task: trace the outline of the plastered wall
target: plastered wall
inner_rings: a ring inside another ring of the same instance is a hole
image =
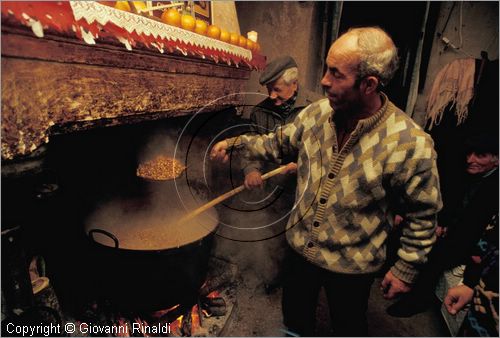
[[[235,32],[240,34],[240,29],[238,21],[238,17],[236,12],[235,1],[212,1],[213,20],[213,24],[226,30],[230,32]]]
[[[321,61],[323,57],[320,52],[322,23],[318,22],[318,4],[314,2],[278,1],[251,2],[243,1],[236,4],[240,27],[243,35],[252,30],[258,31],[258,41],[264,54],[270,60],[282,55],[290,54],[295,59],[299,67],[299,83],[312,91],[317,84],[316,75],[321,66]],[[265,89],[258,84],[259,72],[253,72],[247,90],[267,93]]]
[[[321,44],[323,25],[320,19],[320,4],[316,2],[252,2],[242,1],[236,3],[236,7],[241,31],[244,35],[251,30],[257,31],[264,55],[270,60],[280,55],[289,54],[295,58],[300,68],[300,83],[310,90],[315,90],[322,65]],[[418,95],[414,111],[410,112],[418,123],[423,124],[425,120],[425,106],[435,76],[444,65],[455,59],[472,56],[479,59],[482,49],[488,52],[489,60],[498,59],[498,1],[469,1],[465,2],[457,1],[443,34],[455,45],[459,47],[460,7],[461,7],[462,46],[459,52],[451,49],[444,50],[444,44],[435,35],[424,88]],[[443,1],[441,7],[436,32],[442,31],[454,2]],[[259,72],[253,72],[248,85],[248,91],[267,92],[258,83]]]

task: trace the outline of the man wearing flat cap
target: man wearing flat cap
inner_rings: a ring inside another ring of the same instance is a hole
[[[271,292],[282,283],[283,276],[279,268],[283,263],[284,258],[287,254],[287,245],[284,236],[278,236],[285,231],[288,218],[294,204],[297,178],[295,174],[296,158],[284,156],[280,157],[280,163],[270,161],[249,159],[243,156],[240,161],[245,177],[244,183],[247,188],[254,190],[243,192],[241,195],[246,204],[244,209],[262,212],[255,214],[264,216],[268,225],[252,231],[251,238],[255,240],[267,240],[261,243],[260,250],[267,250],[273,254],[266,264],[269,268],[263,269],[261,277],[267,292]],[[291,56],[282,56],[271,61],[265,68],[259,79],[260,84],[266,87],[269,96],[251,109],[249,117],[251,121],[250,134],[256,134],[260,135],[275,131],[277,127],[293,122],[299,112],[312,103],[324,97],[299,87],[298,78],[298,65]],[[290,169],[287,174],[280,175],[270,178],[264,185],[261,175],[285,164],[289,164]],[[258,187],[263,189],[252,189]]]
[[[308,91],[303,88],[299,89],[298,78],[298,66],[294,59],[290,56],[282,56],[275,59],[266,66],[259,79],[259,83],[267,88],[269,97],[257,104],[251,111],[250,118],[252,124],[251,128],[251,132],[258,134],[265,134],[272,131],[277,127],[293,121],[298,113],[310,104],[322,98],[319,94]],[[263,183],[261,176],[262,173],[267,172],[277,167],[276,164],[270,165],[257,161],[252,161],[242,160],[242,163],[245,176],[245,186],[248,188],[262,187]],[[294,178],[289,176],[287,179],[282,177],[271,181],[269,185],[274,186],[277,184],[280,188],[284,188],[288,193],[293,195],[295,191]],[[293,161],[293,159],[282,158],[282,165]]]

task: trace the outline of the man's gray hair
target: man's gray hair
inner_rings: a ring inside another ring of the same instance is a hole
[[[394,75],[398,67],[399,62],[397,49],[389,35],[384,30],[379,27],[363,27],[361,28],[352,28],[345,34],[354,34],[357,38],[357,53],[360,61],[358,68],[358,81],[368,76],[373,76],[378,77],[382,86],[386,86]]]
[[[289,85],[293,83],[294,81],[298,81],[298,69],[297,67],[293,67],[285,70],[285,71],[281,77],[285,83],[285,84]]]

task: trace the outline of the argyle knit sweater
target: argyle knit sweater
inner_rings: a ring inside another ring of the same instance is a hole
[[[334,272],[354,274],[377,272],[386,259],[386,240],[396,214],[403,216],[401,246],[398,252],[399,259],[391,269],[394,276],[411,284],[417,276],[419,266],[425,262],[435,240],[436,215],[442,206],[433,140],[415,122],[388,100],[386,94],[381,94],[383,103],[381,109],[368,118],[360,120],[343,147],[339,150],[333,118],[334,112],[326,99],[315,102],[299,113],[293,122],[279,127],[276,132],[265,135],[245,135],[227,140],[231,146],[244,148],[247,158],[278,161],[284,154],[297,158],[297,184],[295,204],[287,225],[287,240],[291,247],[313,264]]]

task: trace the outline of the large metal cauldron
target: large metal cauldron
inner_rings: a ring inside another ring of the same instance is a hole
[[[171,214],[166,210],[143,212],[144,208],[134,210],[128,205],[119,212],[110,212],[109,208],[104,208],[102,212],[88,221],[85,229],[92,249],[92,269],[94,273],[94,290],[100,297],[108,300],[114,305],[122,309],[145,310],[155,310],[166,309],[178,304],[188,306],[196,304],[199,290],[206,278],[208,261],[215,231],[218,223],[215,209],[210,210],[208,214],[204,214],[193,223],[176,226],[174,221],[180,217],[177,213]],[[171,236],[175,236],[176,240],[171,240]],[[151,227],[151,222],[156,224]]]

